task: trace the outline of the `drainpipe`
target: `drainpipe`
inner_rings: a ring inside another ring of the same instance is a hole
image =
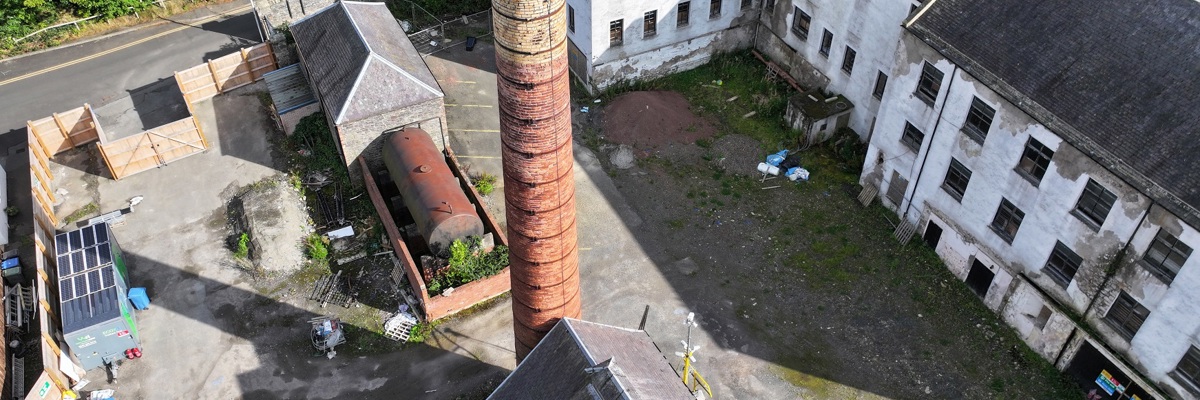
[[[1107,286],[1115,272],[1111,273],[1106,270],[1104,278],[1098,287],[1095,295],[1090,299],[1081,316],[1082,320],[1078,322],[1086,325],[1089,312],[1099,299],[1100,295]],[[1118,254],[1118,258],[1112,262],[1120,262],[1128,252],[1133,238],[1139,230],[1156,203],[1152,198],[1150,204],[1147,210],[1139,220],[1134,231],[1127,240],[1122,249]],[[1077,334],[1079,327],[1074,327],[1056,357],[1054,364],[1057,368],[1058,363],[1061,359],[1067,347]]]
[[[958,67],[955,63],[953,66],[950,83],[947,86],[946,95],[936,117],[935,124],[928,140],[929,144],[922,159],[920,166],[917,171],[917,176],[912,186],[912,190],[907,202],[904,213],[902,215],[902,219],[906,219],[919,184],[920,180],[923,175],[924,167],[931,152],[935,137],[938,131],[944,110],[949,101],[949,97],[955,78]]]

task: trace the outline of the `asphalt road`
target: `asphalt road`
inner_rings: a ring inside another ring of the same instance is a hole
[[[243,4],[228,4],[223,7],[228,14],[220,15],[221,10],[199,10],[123,33],[22,57],[0,61],[0,152],[26,141],[25,122],[75,108],[87,103],[97,108],[127,96],[133,91],[164,79],[173,79],[173,73],[258,42],[259,38],[253,14]]]

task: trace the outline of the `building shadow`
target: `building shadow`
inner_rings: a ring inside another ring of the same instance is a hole
[[[188,26],[215,33],[226,35],[231,45],[227,47],[223,47],[217,51],[206,53],[200,62],[231,53],[239,48],[255,44],[260,42],[260,37],[255,19],[255,13],[249,12],[224,19],[206,22],[198,25],[181,21],[168,17],[163,19],[178,25]]]
[[[191,116],[176,80],[172,77],[160,79],[152,83],[127,91],[128,96],[113,101],[95,110],[97,121],[104,131],[106,141],[114,141],[165,125]]]
[[[181,265],[175,260],[157,260],[126,250],[131,287],[146,287],[152,301],[150,310],[137,312],[145,357],[124,363],[119,374],[135,383],[120,382],[119,396],[137,398],[139,394],[199,398],[293,399],[326,398],[396,399],[401,398],[482,398],[510,372],[462,354],[421,344],[411,345],[397,351],[378,351],[368,346],[389,340],[358,326],[347,325],[348,340],[331,359],[317,352],[309,341],[310,319],[325,315],[209,277],[211,270],[233,266],[207,266],[203,269]],[[160,389],[153,378],[165,373],[177,377],[193,376],[196,381],[174,382],[176,389]],[[105,377],[103,369],[89,371],[88,378],[100,383]],[[330,314],[347,313],[353,310],[331,307],[323,311]]]

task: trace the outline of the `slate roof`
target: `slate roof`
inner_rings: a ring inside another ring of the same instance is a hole
[[[290,29],[307,72],[312,80],[325,112],[332,116],[335,124],[356,121],[443,96],[443,92],[422,58],[384,3],[342,1],[331,5],[292,23]]]
[[[1200,2],[1193,0],[1061,0],[1037,2],[1022,0],[935,0],[908,24],[909,31],[1082,151],[1176,213],[1195,222],[1200,203],[1200,86]]]
[[[622,398],[622,394],[631,399],[671,399],[690,400],[694,398],[646,332],[572,319],[562,319],[491,395],[488,399],[593,399],[593,391],[601,398]]]

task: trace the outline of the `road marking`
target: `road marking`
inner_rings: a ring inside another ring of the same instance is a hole
[[[451,107],[468,107],[487,108],[491,108],[494,106],[490,105],[486,105],[468,104],[452,104],[448,103],[444,106]]]
[[[459,158],[474,159],[499,159],[502,157],[498,156],[482,156],[462,155],[457,155],[455,156]]]
[[[468,132],[479,133],[497,133],[501,132],[499,130],[479,129],[449,129],[452,131]]]
[[[155,39],[171,34],[191,28],[197,27],[196,25],[236,14],[251,9],[251,6],[247,5],[230,11],[228,14],[219,14],[202,19],[180,27],[176,28],[116,47],[102,52],[46,68],[9,79],[0,82],[0,86],[26,79],[43,74],[91,60]]]

